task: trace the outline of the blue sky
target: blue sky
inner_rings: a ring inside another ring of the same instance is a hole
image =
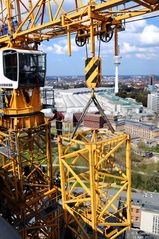
[[[130,74],[134,75],[135,74],[154,74],[159,75],[159,17],[155,17],[157,18],[147,20],[137,21],[130,23],[126,23],[126,31],[119,33],[119,44],[120,48],[121,64],[119,70],[119,74],[123,75]],[[74,36],[72,36],[72,55],[70,58],[67,54],[67,39],[63,37],[61,38],[51,40],[48,42],[43,42],[40,47],[44,51],[47,53],[47,75],[51,76],[52,75],[84,75],[84,67],[85,63],[84,60],[86,56],[85,51],[85,47],[81,48],[77,47],[74,40]],[[102,66],[102,70],[104,75],[113,75],[115,71],[113,54],[114,48],[114,41],[112,40],[108,43],[102,43],[101,48]],[[157,11],[155,15],[159,14]],[[98,49],[98,42],[97,47]]]

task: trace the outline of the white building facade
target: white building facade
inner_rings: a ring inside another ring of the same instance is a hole
[[[154,92],[150,94],[148,94],[147,103],[147,107],[152,110],[156,113],[159,113],[159,91],[155,92]]]
[[[159,236],[159,211],[150,209],[152,210],[150,210],[145,208],[143,209],[141,209],[141,222],[140,229],[148,233],[149,233]]]

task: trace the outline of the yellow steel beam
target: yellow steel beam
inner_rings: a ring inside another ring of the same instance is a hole
[[[65,0],[58,2],[57,0],[53,0],[56,7],[54,10],[54,17],[51,7],[50,0],[48,1],[38,0],[33,4],[32,0],[29,0],[29,8],[22,0],[17,1],[17,8],[18,14],[17,14],[19,21],[17,29],[13,31],[12,24],[12,14],[14,2],[10,6],[10,1],[8,0],[6,7],[2,2],[3,10],[3,17],[2,22],[6,17],[9,19],[8,26],[12,33],[12,39],[6,35],[0,37],[0,43],[8,43],[14,40],[13,45],[24,40],[20,38],[27,39],[29,43],[34,42],[36,36],[37,41],[41,41],[57,37],[63,35],[68,34],[68,38],[70,38],[70,34],[77,31],[79,28],[87,29],[87,36],[89,36],[91,40],[91,51],[93,55],[95,51],[94,42],[94,36],[100,34],[99,28],[103,23],[108,24],[121,24],[121,21],[131,17],[137,16],[158,10],[158,6],[157,2],[152,3],[145,1],[138,0],[130,1],[132,5],[125,8],[124,4],[126,4],[125,0],[111,0],[106,2],[100,3],[96,3],[96,1],[88,1],[86,5],[83,4],[83,1],[73,1],[73,7],[72,11],[68,12],[64,9]],[[26,9],[27,13],[22,16],[22,7]],[[48,11],[49,17],[48,19],[44,11],[45,7]],[[117,11],[116,7],[120,5],[120,9],[121,10]],[[69,49],[69,55],[72,51]],[[138,6],[134,5],[138,2]],[[109,22],[110,16],[111,18],[111,22]],[[69,41],[69,47],[70,49],[70,39]],[[4,11],[5,7],[7,9]]]
[[[96,199],[96,186],[94,170],[95,164],[95,160],[94,156],[93,151],[95,145],[90,144],[89,147],[89,160],[90,164],[89,162],[90,172],[90,180],[91,202],[92,219],[91,225],[93,230],[93,235],[92,239],[97,239],[97,229],[96,231],[97,223],[97,204],[98,206]]]
[[[127,181],[118,191],[114,196],[109,202],[100,214],[100,217],[104,216],[103,215],[108,209],[111,205],[113,202],[114,204],[114,202],[118,197],[121,193],[123,191],[125,191],[123,190],[127,187],[128,183]]]
[[[116,145],[108,154],[97,163],[97,167],[98,166],[107,159],[120,147],[125,141],[125,139],[124,139]]]
[[[13,154],[13,157],[4,156],[2,149],[0,152],[0,163],[2,167],[0,171],[0,177],[3,178],[4,183],[1,188],[0,199],[5,199],[5,203],[7,203],[7,208],[9,209],[12,216],[11,218],[5,218],[11,220],[13,226],[20,232],[24,239],[29,236],[34,237],[36,232],[37,237],[42,237],[46,239],[60,239],[59,230],[59,220],[62,215],[61,211],[57,208],[56,212],[52,211],[48,214],[46,213],[45,218],[41,217],[41,212],[44,212],[49,206],[52,207],[53,203],[57,204],[60,198],[59,191],[55,188],[52,187],[53,180],[52,169],[52,165],[50,145],[50,125],[46,124],[27,129],[11,130],[10,128],[5,135],[1,130],[0,135],[7,140],[6,150],[10,150]],[[42,170],[41,166],[42,166],[41,162],[45,157],[45,164],[47,165],[45,174]],[[25,221],[25,227],[20,227],[17,225],[22,225]],[[3,217],[8,216],[4,214]],[[37,230],[32,231],[33,228]]]
[[[131,213],[130,215],[131,209],[131,162],[130,155],[131,147],[130,140],[130,136],[127,137],[126,148],[126,171],[128,179],[129,185],[128,183],[127,198],[127,218],[129,223],[129,227],[130,229],[131,221],[131,215],[130,217]]]
[[[78,203],[89,201],[92,199],[88,198],[82,198],[84,199],[80,198],[82,199],[77,198],[79,199],[66,200],[65,203],[70,204],[68,203],[80,202]]]
[[[118,161],[116,157],[114,159],[114,152],[120,149],[122,145],[127,145],[128,137],[127,135],[120,133],[116,133],[112,134],[111,132],[104,130],[91,130],[86,132],[84,130],[82,139],[80,140],[86,144],[80,144],[81,150],[87,149],[85,156],[87,159],[88,167],[89,171],[81,172],[77,170],[80,160],[78,153],[74,150],[74,157],[68,158],[64,161],[65,149],[71,143],[67,140],[71,137],[69,135],[60,137],[60,151],[62,153],[59,159],[60,163],[60,172],[65,175],[61,180],[64,195],[63,200],[63,208],[71,215],[75,221],[80,223],[80,230],[86,230],[82,225],[87,224],[92,228],[92,233],[91,238],[98,238],[98,233],[100,233],[106,237],[115,238],[130,227],[130,214],[129,205],[131,196],[130,191],[131,184],[130,179],[130,154],[129,141],[125,155],[125,159],[123,159],[124,164],[121,165],[119,170],[120,161]],[[119,197],[125,190],[127,198],[125,203],[119,209],[116,204]],[[110,223],[109,218],[111,217],[115,218],[117,222]],[[116,191],[114,195],[110,195],[110,190],[114,188]],[[102,154],[105,161],[99,164]],[[125,217],[122,210],[125,210],[129,216]],[[111,233],[108,233],[108,229],[112,229]],[[76,144],[76,140],[74,138],[74,145]],[[71,151],[71,147],[66,155]],[[121,225],[122,229],[117,229]],[[78,134],[77,132],[76,138],[78,139]],[[114,226],[118,227],[115,230]],[[113,150],[112,154],[109,153]],[[102,226],[102,229],[99,227]]]
[[[123,220],[124,221],[128,220],[124,217],[123,218],[123,214],[121,212],[122,209],[118,210],[118,208],[112,203],[111,202],[111,206],[115,211],[115,212],[119,214],[119,215]],[[109,214],[114,216],[115,217],[112,213],[108,212]],[[110,202],[110,200],[107,201]],[[117,219],[117,216],[116,217]],[[127,223],[128,225],[128,222]],[[130,224],[129,223],[129,225],[130,225]]]
[[[134,2],[138,3],[139,5],[144,6],[144,7],[149,9],[152,10],[153,10],[153,9],[152,5],[148,3],[145,1],[138,0],[134,0]]]
[[[57,19],[58,16],[60,11],[62,11],[63,14],[65,14],[65,12],[62,8],[64,1],[65,0],[62,0],[60,4],[55,0],[54,1],[58,7],[57,11],[54,17],[54,20]]]
[[[113,236],[111,236],[111,239],[119,238],[117,237],[120,235],[128,229],[128,227],[126,227],[124,228],[120,231],[118,232]]]
[[[118,176],[110,174],[106,172],[101,172],[99,169],[98,173],[99,175],[103,175],[108,177],[111,178],[111,177],[114,178],[122,180],[126,180],[124,179],[126,178]]]
[[[83,227],[83,226],[75,215],[73,211],[72,211],[68,205],[65,205],[65,206],[68,211],[73,217],[77,224],[80,228],[83,234],[84,234],[84,238],[86,239],[90,239],[88,235]]]
[[[77,154],[80,154],[85,153],[89,150],[85,149],[81,149],[79,150],[78,150],[74,152],[68,153],[62,156],[62,160],[63,158],[64,160],[70,158],[77,156]]]
[[[79,178],[80,177],[76,175],[76,174],[72,169],[65,161],[61,159],[61,161],[67,169],[75,178],[78,182],[88,194],[92,194],[91,193],[89,189],[85,184],[86,183],[82,183],[84,182]]]

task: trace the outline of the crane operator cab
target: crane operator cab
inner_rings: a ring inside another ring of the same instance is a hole
[[[0,50],[0,127],[11,129],[27,128],[43,124],[44,122],[44,115],[41,111],[43,107],[43,105],[41,101],[40,88],[44,86],[46,74],[46,54],[41,51],[35,50],[31,50],[11,48],[4,48]]]
[[[4,49],[0,51],[0,68],[1,66],[0,75],[0,88],[15,89],[25,88],[42,87],[44,86],[45,79],[46,73],[46,54],[41,51],[33,50],[28,50],[16,49],[13,48],[9,49]]]

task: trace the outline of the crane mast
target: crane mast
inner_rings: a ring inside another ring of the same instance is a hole
[[[50,124],[45,118],[41,111],[43,107],[40,97],[40,87],[44,87],[46,74],[46,54],[38,49],[41,42],[50,40],[58,37],[65,36],[68,42],[68,55],[71,56],[71,38],[74,37],[76,43],[80,48],[90,43],[89,57],[86,58],[85,69],[87,86],[92,89],[92,98],[99,109],[103,112],[95,98],[94,89],[100,85],[101,78],[101,58],[97,55],[96,48],[97,40],[107,43],[114,37],[114,48],[115,56],[118,57],[118,33],[124,29],[124,24],[127,19],[154,12],[159,10],[159,0],[100,0],[74,0],[70,1],[62,0],[0,0],[0,124],[0,180],[1,184],[0,203],[0,211],[3,217],[19,231],[23,238],[63,239],[62,228],[69,229],[78,238],[94,238],[116,238],[131,226],[130,210],[131,206],[131,175],[130,152],[130,139],[128,135],[107,131],[91,130],[87,132],[75,132],[72,136],[60,137],[58,141],[61,179],[61,190],[54,185],[52,162],[52,149],[50,137]],[[85,172],[76,172],[72,166],[80,166],[80,160],[84,160],[89,170]],[[114,204],[123,191],[126,191],[127,199],[126,203],[120,202],[119,208]],[[125,150],[125,162],[118,161],[116,155],[120,147]],[[110,189],[116,185],[117,193],[110,198]],[[83,190],[79,196],[75,190],[77,184]],[[63,211],[59,204],[62,194]],[[78,146],[78,150],[72,150]],[[111,222],[112,218],[117,220]]]

